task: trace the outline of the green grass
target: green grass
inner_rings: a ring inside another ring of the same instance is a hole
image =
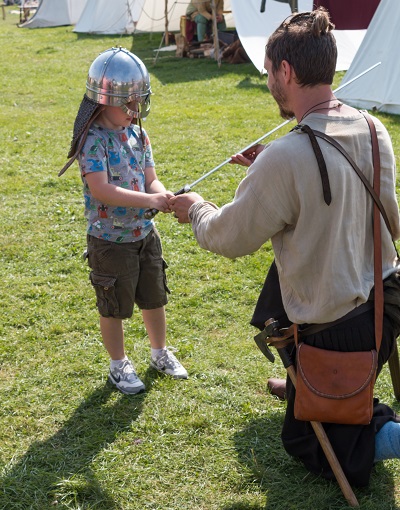
[[[146,394],[130,398],[112,390],[106,383],[108,360],[101,343],[93,292],[88,281],[88,270],[80,258],[86,241],[81,186],[76,163],[61,179],[56,176],[66,160],[74,118],[83,93],[88,66],[98,53],[118,44],[134,51],[149,66],[154,94],[151,113],[145,125],[151,138],[159,176],[172,192],[183,187],[282,122],[263,79],[251,64],[219,67],[209,59],[177,59],[172,55],[161,54],[155,66],[153,49],[158,47],[161,35],[99,37],[74,34],[71,27],[29,30],[17,28],[18,17],[8,7],[6,20],[0,20],[1,65],[0,82],[0,168],[2,227],[0,231],[1,310],[0,331],[0,510],[84,509],[109,510],[303,510],[348,508],[337,485],[311,475],[285,453],[279,438],[285,405],[266,393],[266,378],[285,374],[280,363],[268,364],[252,341],[256,331],[248,323],[273,254],[268,243],[256,254],[233,261],[200,250],[188,225],[179,225],[170,215],[159,215],[156,222],[162,237],[172,295],[167,307],[168,343],[176,348],[191,377],[186,381],[173,381],[148,370],[149,344],[138,313],[126,325],[127,349],[148,389]],[[389,461],[375,469],[369,489],[355,490],[362,509],[371,510],[400,509],[399,461]],[[231,200],[244,171],[240,167],[227,165],[196,188],[199,193],[220,205]],[[387,369],[377,384],[377,395],[400,411],[394,400]],[[392,136],[397,156],[400,152],[400,118],[381,114]],[[283,136],[289,125],[274,136]],[[344,73],[335,80],[336,87]]]

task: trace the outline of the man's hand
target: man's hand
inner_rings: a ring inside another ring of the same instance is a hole
[[[190,193],[173,196],[170,200],[170,209],[174,212],[174,216],[177,218],[179,223],[190,223],[190,220],[188,216],[188,211],[192,204],[201,201],[205,201],[202,197],[196,193]]]
[[[239,153],[235,155],[231,156],[231,159],[229,163],[234,164],[238,164],[242,166],[246,166],[248,167],[254,162],[257,157],[264,149],[266,145],[260,144],[256,144],[248,149],[242,153]]]

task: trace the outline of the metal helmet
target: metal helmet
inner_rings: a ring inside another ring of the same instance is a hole
[[[103,52],[94,60],[89,69],[86,85],[86,96],[98,104],[121,107],[127,113],[135,118],[145,118],[148,114],[150,110],[150,97],[151,91],[149,74],[144,64],[137,56],[125,49],[120,47],[116,48],[113,47]],[[128,108],[127,104],[134,101],[138,104],[137,112]]]

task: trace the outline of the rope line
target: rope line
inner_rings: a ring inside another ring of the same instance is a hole
[[[147,17],[149,19],[152,21],[157,22],[161,21],[166,18],[165,17],[164,15],[160,18],[154,18],[148,14],[146,10],[143,7],[142,11]],[[187,5],[191,2],[183,2],[175,1],[172,5],[170,9],[168,11],[168,15],[172,14],[172,13],[175,8],[176,4],[182,4]]]

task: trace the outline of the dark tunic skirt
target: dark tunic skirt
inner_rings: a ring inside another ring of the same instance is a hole
[[[357,486],[364,486],[368,485],[374,461],[375,445],[375,435],[387,421],[400,422],[400,417],[387,405],[379,403],[378,399],[374,399],[374,411],[371,423],[367,426],[331,424],[324,424],[325,430],[340,464],[350,484]],[[294,408],[295,390],[289,378],[287,378],[287,408],[281,436],[285,450],[292,456],[300,459],[308,470],[329,479],[334,479],[334,475],[324,454],[310,423],[294,419]],[[300,338],[306,343],[316,347],[340,351],[354,351],[371,350],[375,347],[374,328],[374,313],[373,309],[318,333]],[[281,327],[288,327],[290,324],[283,307],[277,270],[275,261],[271,266],[255,309],[251,324],[263,330],[265,321],[271,318],[278,319]],[[399,332],[399,326],[393,319],[388,317],[385,310],[383,329],[383,337],[378,362],[378,374],[396,346],[395,340]],[[295,348],[289,346],[288,351],[294,360]]]

